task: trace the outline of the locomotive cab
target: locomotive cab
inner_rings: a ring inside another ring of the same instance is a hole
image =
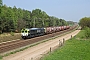
[[[22,29],[21,32],[22,38],[24,39],[28,38],[29,33],[29,29]]]

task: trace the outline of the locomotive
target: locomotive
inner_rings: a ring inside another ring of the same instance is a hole
[[[30,38],[38,36],[43,36],[41,35],[49,34],[61,31],[65,30],[70,28],[70,26],[61,26],[57,27],[52,27],[40,28],[25,28],[21,30],[21,35],[23,39]]]

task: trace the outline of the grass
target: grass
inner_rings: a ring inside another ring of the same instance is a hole
[[[0,56],[0,60],[2,60],[2,58],[4,57]]]
[[[84,30],[80,31],[80,33],[75,37],[81,39],[85,39],[85,30]]]
[[[0,43],[10,41],[18,39],[21,39],[21,34],[19,33],[15,33],[15,35],[12,31],[11,34],[7,33],[8,34],[1,34],[0,37]]]
[[[64,45],[60,48],[59,48],[53,52],[51,53],[50,53],[43,58],[40,59],[42,60],[90,60],[90,40],[88,39],[89,40],[84,40],[83,41],[82,36],[84,36],[84,30],[82,30],[77,36],[71,39],[66,41]],[[78,38],[78,39],[77,40],[77,38]]]

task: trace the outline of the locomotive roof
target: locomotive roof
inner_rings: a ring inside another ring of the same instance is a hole
[[[34,30],[43,29],[45,28],[26,28],[26,30]]]
[[[41,28],[30,28],[30,30],[34,30],[39,29]]]

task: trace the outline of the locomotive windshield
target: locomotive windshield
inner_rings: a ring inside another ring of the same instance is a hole
[[[21,33],[28,33],[29,30],[27,29],[23,29],[22,28]]]

